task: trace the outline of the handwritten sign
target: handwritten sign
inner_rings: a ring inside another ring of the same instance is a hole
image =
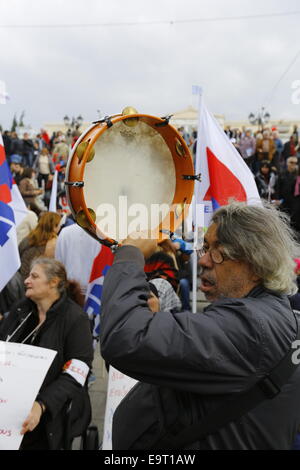
[[[38,347],[21,344],[0,341],[0,450],[18,450],[23,437],[20,433],[22,426],[30,411],[48,370],[56,354],[56,351]]]
[[[104,427],[102,450],[112,450],[112,425],[113,415],[117,407],[121,401],[126,395],[129,391],[137,382],[136,380],[132,378],[127,376],[111,366],[110,366],[109,370],[108,385],[107,397],[105,414]]]

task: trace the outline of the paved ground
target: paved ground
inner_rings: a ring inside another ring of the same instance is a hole
[[[95,352],[95,357],[93,365],[93,371],[96,377],[96,381],[89,389],[91,399],[92,407],[92,424],[96,425],[98,429],[100,442],[102,442],[105,409],[107,388],[108,380],[108,376],[103,359],[100,357],[99,346]]]

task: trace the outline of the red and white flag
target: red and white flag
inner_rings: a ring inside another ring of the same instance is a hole
[[[202,243],[203,239],[204,231],[209,225],[213,212],[221,206],[229,204],[233,200],[244,202],[248,204],[261,204],[260,198],[253,174],[248,167],[241,156],[217,121],[207,109],[202,96],[202,89],[197,86],[193,88],[193,94],[198,94],[199,98],[199,106],[198,129],[195,168],[195,173],[201,175],[201,182],[195,182],[193,215],[194,225],[194,249],[195,253]],[[193,312],[196,313],[197,305],[196,299],[197,281],[197,256],[195,255],[193,259]]]
[[[199,115],[196,158],[195,168],[196,174],[201,174],[201,183],[196,183],[195,188],[195,198],[197,204],[205,204],[205,211],[209,211],[209,205],[214,212],[218,207],[228,204],[233,200],[244,202],[248,204],[260,204],[260,198],[255,181],[254,176],[239,153],[229,139],[219,124],[206,107],[201,93],[201,89],[198,89],[199,97]]]

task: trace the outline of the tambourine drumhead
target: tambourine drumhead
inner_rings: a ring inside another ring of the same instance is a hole
[[[132,117],[122,116],[111,118],[110,123],[97,123],[78,139],[69,160],[66,174],[67,192],[70,207],[77,222],[94,237],[109,244],[115,240],[122,240],[130,233],[137,230],[156,230],[158,239],[160,229],[174,231],[182,220],[182,205],[191,203],[194,181],[183,179],[183,175],[193,175],[193,162],[187,147],[179,133],[171,126],[159,118],[137,114]]]

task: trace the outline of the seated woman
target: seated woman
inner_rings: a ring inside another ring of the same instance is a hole
[[[19,246],[19,250],[21,262],[20,272],[24,280],[26,279],[29,273],[30,264],[34,258],[43,255],[47,257],[54,257],[57,237],[57,234],[60,228],[60,224],[61,218],[59,214],[52,212],[44,212],[41,216],[35,229],[32,230],[28,236],[23,239]]]
[[[92,365],[93,355],[92,339],[88,317],[79,305],[72,298],[76,299],[80,289],[77,283],[68,281],[64,267],[60,262],[54,259],[38,258],[32,264],[29,276],[25,281],[25,297],[13,306],[8,316],[1,322],[0,331],[0,340],[17,342],[52,349],[58,352],[47,374],[30,412],[23,425],[21,433],[25,435],[20,449],[45,450],[61,449],[63,445],[64,433],[64,423],[67,405],[72,401],[71,415],[72,429],[74,433],[71,437],[82,434],[88,427],[91,417],[91,408],[88,393],[85,385],[87,376]]]

